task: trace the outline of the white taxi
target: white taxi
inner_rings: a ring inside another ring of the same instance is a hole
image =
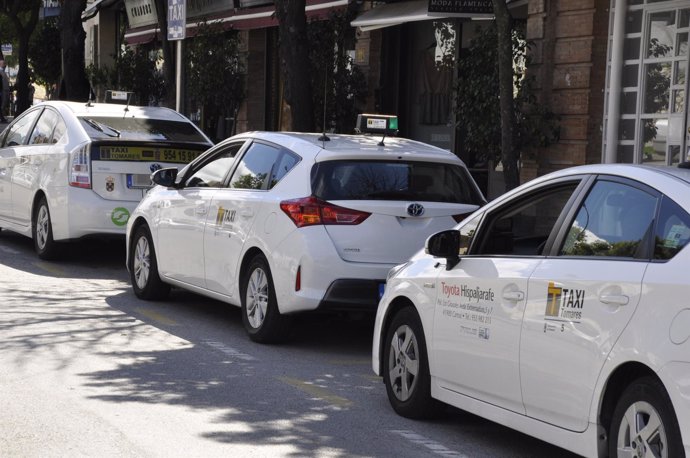
[[[384,379],[390,403],[396,412],[409,418],[432,415],[440,400],[587,457],[690,457],[690,283],[687,276],[690,263],[690,169],[620,165],[593,165],[573,168],[538,178],[495,200],[467,218],[454,229],[433,234],[426,242],[426,249],[392,270],[376,315],[373,351],[373,370]]]
[[[244,326],[253,341],[274,342],[286,337],[291,313],[316,310],[375,310],[389,269],[410,257],[429,234],[453,227],[457,221],[486,202],[465,166],[453,153],[425,144],[401,138],[359,135],[331,135],[270,132],[250,132],[227,139],[182,170],[158,170],[152,178],[158,185],[142,201],[128,222],[127,263],[134,291],[139,298],[153,299],[165,296],[172,284],[241,307]]]
[[[156,107],[139,107],[124,105],[52,101],[37,104],[17,117],[0,135],[0,228],[8,229],[33,238],[36,252],[43,259],[53,259],[59,255],[59,242],[94,235],[123,235],[128,217],[151,185],[150,174],[156,169],[186,164],[213,144],[191,121],[173,110]]]

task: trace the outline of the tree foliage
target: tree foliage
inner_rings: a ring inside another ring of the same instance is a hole
[[[61,74],[61,58],[60,33],[57,18],[48,18],[40,22],[31,38],[29,45],[29,61],[33,74],[33,78],[36,83],[48,88],[59,83]]]
[[[354,65],[353,59],[345,52],[354,41],[354,30],[350,25],[354,12],[333,12],[328,20],[310,22],[307,27],[307,34],[310,45],[309,52],[310,70],[315,123],[314,127],[317,131],[325,128],[340,133],[353,133],[358,111],[358,102],[367,95],[365,75]],[[325,126],[322,125],[325,115]]]
[[[89,99],[90,89],[85,69],[85,44],[86,34],[82,26],[81,15],[86,7],[86,0],[61,0],[60,23],[62,54],[62,65],[63,73],[60,91],[60,98],[64,100],[85,101]]]
[[[203,22],[198,25],[197,34],[193,39],[188,41],[186,50],[187,70],[187,87],[190,98],[203,108],[205,114],[204,118],[214,124],[229,116],[234,118],[245,95],[244,84],[244,65],[240,55],[240,39],[238,33],[233,30],[225,31],[220,23]]]
[[[458,64],[458,77],[456,85],[456,110],[459,131],[462,136],[465,150],[475,163],[497,162],[505,159],[502,149],[502,132],[497,53],[496,26],[493,24],[477,31],[477,35],[460,57]],[[528,44],[524,39],[524,31],[519,27],[515,27],[512,34],[512,49],[513,73],[511,78],[513,93],[514,112],[512,123],[514,130],[513,150],[517,152],[516,161],[524,148],[546,146],[557,139],[559,134],[558,122],[555,115],[538,104],[534,88],[534,77],[526,73],[526,69],[529,64]]]

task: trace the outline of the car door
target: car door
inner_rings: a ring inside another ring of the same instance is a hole
[[[14,122],[10,127],[3,141],[2,148],[0,148],[0,219],[14,222],[12,203],[12,185],[14,170],[21,162],[26,160],[24,156],[27,150],[26,142],[32,129],[33,125],[42,109],[34,109],[25,113]]]
[[[230,296],[238,280],[238,270],[244,245],[250,235],[271,190],[287,172],[299,161],[299,157],[292,153],[275,145],[254,141],[248,147],[237,164],[227,187],[215,194],[205,230],[206,234],[204,244],[207,284],[209,289]]]
[[[206,285],[205,278],[203,242],[204,238],[204,228],[213,196],[222,186],[234,162],[236,150],[221,148],[194,165],[184,177],[181,188],[168,190],[160,202],[160,216],[158,226],[158,243],[159,271],[165,276],[195,286],[204,288]]]
[[[546,184],[530,194],[519,196],[498,208],[490,210],[478,230],[468,223],[463,226],[464,238],[472,238],[469,255],[463,256],[458,264],[449,270],[442,270],[436,280],[437,299],[433,335],[434,371],[442,387],[520,413],[524,413],[520,383],[519,349],[521,326],[528,290],[528,279],[543,260],[542,251],[580,182],[580,178]]]
[[[43,180],[46,186],[51,187],[61,185],[55,181],[62,178],[53,174],[59,167],[59,162],[66,158],[66,151],[62,157],[59,153],[63,151],[55,144],[65,129],[64,123],[56,111],[46,107],[39,116],[27,141],[27,145],[23,148],[18,162],[13,169],[12,176],[12,211],[13,219],[22,226],[27,226],[31,225],[33,199]]]
[[[547,258],[537,266],[529,281],[529,291],[520,345],[521,379],[527,415],[570,430],[583,431],[588,427],[593,392],[601,369],[610,351],[630,319],[639,301],[643,276],[648,264],[652,225],[656,212],[657,194],[641,184],[614,178],[601,177],[597,180],[578,206],[574,209]]]

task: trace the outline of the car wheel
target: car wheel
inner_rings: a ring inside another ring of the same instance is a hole
[[[153,243],[150,231],[146,225],[142,225],[137,228],[132,239],[130,250],[130,264],[129,269],[131,282],[136,296],[142,299],[149,300],[162,299],[166,297],[170,290],[170,286],[161,280],[158,271],[155,249]]]
[[[42,197],[37,206],[33,217],[32,236],[34,243],[34,248],[40,259],[49,260],[56,259],[58,256],[59,247],[53,238],[52,225],[49,208],[45,197]]]
[[[430,375],[426,345],[421,323],[416,310],[412,307],[407,307],[397,312],[387,329],[383,358],[383,375],[388,397],[393,409],[399,414],[408,418],[428,418],[434,416],[438,411],[440,403],[430,397]]]
[[[612,420],[609,437],[609,457],[681,457],[684,453],[679,428],[671,402],[662,384],[657,379],[646,377],[635,382],[624,391],[615,408]]]
[[[276,343],[284,339],[289,331],[290,319],[279,312],[274,286],[268,262],[262,254],[252,260],[243,278],[241,298],[242,302],[242,317],[244,326],[251,340],[260,343]]]

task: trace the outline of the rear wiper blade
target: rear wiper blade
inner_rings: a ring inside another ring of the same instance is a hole
[[[89,118],[83,118],[85,122],[97,130],[106,134],[112,137],[117,137],[118,139],[121,135],[121,132],[114,128],[104,124],[100,123]],[[105,127],[114,133],[116,135],[110,135],[103,130],[103,127]]]

